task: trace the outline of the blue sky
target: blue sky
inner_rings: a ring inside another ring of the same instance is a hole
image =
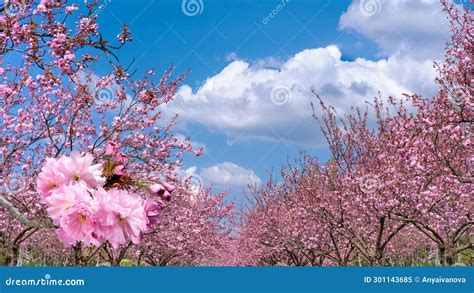
[[[205,147],[205,153],[200,158],[186,157],[183,169],[198,176],[207,184],[214,184],[218,190],[230,187],[234,196],[243,190],[248,182],[265,182],[271,169],[277,174],[281,166],[304,151],[317,155],[323,161],[329,156],[317,124],[311,117],[310,103],[315,100],[310,90],[320,93],[327,102],[334,105],[342,113],[373,98],[379,90],[383,96],[399,96],[403,92],[415,92],[426,95],[435,94],[433,60],[442,58],[442,48],[450,35],[438,1],[330,0],[276,0],[251,1],[247,0],[168,0],[105,0],[99,16],[100,31],[107,36],[114,39],[121,24],[129,24],[134,40],[120,52],[119,56],[125,64],[135,58],[134,68],[141,72],[152,67],[159,73],[174,63],[177,72],[191,70],[178,92],[176,102],[163,110],[167,118],[177,111],[181,115],[176,132]],[[198,12],[190,10],[195,3]]]

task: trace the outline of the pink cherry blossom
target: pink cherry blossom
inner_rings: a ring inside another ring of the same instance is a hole
[[[147,226],[148,228],[152,228],[158,223],[162,208],[162,205],[156,201],[151,199],[149,199],[145,201],[145,205],[144,207],[147,219]]]
[[[85,184],[69,184],[67,185],[62,185],[53,191],[49,197],[46,200],[48,206],[46,210],[47,210],[48,214],[53,220],[57,220],[70,210],[75,204],[80,202],[89,203],[92,199],[87,188]]]
[[[92,188],[103,185],[105,183],[105,179],[102,175],[102,164],[93,164],[94,158],[89,154],[81,155],[77,152],[73,151],[69,157],[65,156],[61,157],[59,164],[60,164],[59,169],[65,179],[71,182],[84,182],[87,186]]]
[[[76,244],[77,241],[72,238],[60,227],[56,229],[55,230],[57,237],[61,243],[65,246],[71,246],[75,244]]]
[[[123,175],[124,173],[125,166],[123,165],[117,165],[119,166],[115,166],[114,170],[114,174],[119,175]]]
[[[113,189],[106,191],[99,189],[94,196],[98,199],[99,203],[96,210],[99,228],[97,233],[108,240],[115,249],[130,240],[134,243],[139,243],[143,232],[147,230],[147,217],[145,211],[143,200],[138,195],[130,194],[126,190]]]
[[[166,183],[158,184],[159,183],[155,184],[154,184],[148,187],[149,192],[154,196],[156,196],[168,201],[171,199],[171,193],[174,191],[175,187]]]
[[[119,146],[116,142],[108,141],[105,147],[105,154],[108,155],[112,156],[116,155],[119,149]]]
[[[37,179],[37,188],[40,195],[43,199],[51,195],[51,192],[57,188],[62,185],[67,181],[63,174],[59,170],[59,162],[56,160],[51,158],[47,158],[46,162],[42,168],[40,173]]]
[[[66,211],[64,215],[61,216],[59,223],[61,228],[68,237],[76,241],[83,241],[86,239],[91,239],[95,228],[95,216],[92,209],[91,201],[79,201]]]
[[[126,162],[128,160],[128,156],[126,154],[122,153],[117,153],[115,157],[115,160],[116,162],[121,164]]]

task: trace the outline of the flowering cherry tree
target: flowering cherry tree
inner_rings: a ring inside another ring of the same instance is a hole
[[[390,97],[386,103],[377,97],[369,106],[370,112],[357,108],[351,113],[341,116],[318,96],[324,117],[318,118],[333,158],[324,164],[308,156],[282,170],[282,184],[276,185],[271,182],[256,191],[256,203],[244,214],[238,237],[231,242],[229,250],[238,257],[229,257],[228,262],[241,265],[401,265],[427,263],[453,265],[463,252],[472,255],[472,201],[474,188],[472,170],[473,150],[472,146],[473,76],[474,31],[472,10],[462,11],[446,1],[441,1],[452,28],[452,40],[447,44],[445,63],[435,65],[439,72],[439,93],[433,97],[422,97],[418,95],[406,95],[400,101]],[[436,256],[431,256],[434,249]]]
[[[472,12],[466,9],[462,12],[446,1],[441,1],[449,17],[452,33],[452,37],[445,51],[446,61],[442,64],[435,64],[440,74],[437,80],[440,86],[438,94],[431,99],[413,95],[406,97],[416,109],[416,115],[409,115],[402,105],[398,105],[399,118],[390,122],[391,129],[399,139],[395,143],[401,163],[397,165],[398,172],[406,174],[404,185],[412,190],[407,194],[406,199],[411,208],[401,211],[399,215],[404,221],[412,224],[421,232],[435,243],[441,264],[446,265],[454,264],[456,255],[464,251],[472,251],[472,227],[474,223],[472,216],[473,178],[472,162],[474,157],[472,141],[473,117],[474,72],[472,59],[474,50],[474,18]]]
[[[22,245],[34,238],[51,237],[51,230],[55,230],[60,240],[67,245],[74,245],[75,264],[85,264],[101,250],[118,250],[141,241],[144,231],[149,231],[156,223],[159,210],[163,207],[178,183],[174,170],[180,165],[183,152],[193,150],[189,142],[174,136],[171,131],[174,121],[160,121],[159,106],[171,100],[183,75],[172,78],[172,68],[156,79],[154,70],[147,71],[140,81],[130,78],[129,69],[122,66],[115,52],[132,39],[128,27],[124,26],[115,40],[107,41],[101,35],[96,13],[101,8],[97,1],[86,1],[80,6],[60,1],[9,0],[2,8],[0,19],[0,176],[2,183],[0,198],[1,244],[6,263],[16,265]],[[102,76],[93,73],[94,64],[109,65],[110,72]]]
[[[213,196],[210,189],[205,189],[191,193],[181,188],[176,190],[171,200],[161,213],[159,222],[155,229],[145,233],[142,243],[135,247],[135,258],[138,264],[165,266],[176,265],[212,265],[219,264],[219,254],[222,250],[232,230],[231,224],[233,219],[233,203],[224,203],[225,192]]]

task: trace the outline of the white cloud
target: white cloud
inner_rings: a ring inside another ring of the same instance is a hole
[[[339,24],[340,29],[352,29],[375,41],[379,45],[381,56],[388,56],[375,62],[361,58],[352,61],[342,61],[340,49],[333,45],[321,48],[306,49],[285,60],[279,60],[269,57],[251,61],[242,60],[234,53],[229,54],[228,59],[230,63],[220,72],[210,77],[196,90],[186,84],[178,89],[175,101],[164,109],[165,114],[179,112],[178,126],[185,128],[189,123],[199,124],[211,130],[221,131],[227,135],[230,144],[240,140],[282,141],[298,144],[307,148],[316,147],[324,143],[318,126],[312,118],[310,103],[317,101],[311,91],[319,93],[326,102],[334,106],[341,113],[348,111],[351,106],[363,106],[364,101],[371,100],[380,93],[384,97],[390,96],[399,97],[404,93],[415,93],[432,97],[438,89],[434,81],[437,74],[433,66],[433,60],[442,58],[444,45],[449,37],[449,27],[438,0],[354,0],[340,19]]]
[[[184,181],[189,180],[189,185],[194,185],[200,188],[211,185],[228,188],[229,187],[247,187],[248,185],[261,184],[261,179],[256,175],[254,171],[243,167],[231,162],[223,162],[210,166],[211,167],[200,168],[196,166],[192,166],[184,170],[180,168],[176,170],[179,179]]]
[[[205,183],[216,185],[225,186],[237,186],[244,187],[248,185],[261,184],[261,180],[252,170],[246,169],[238,165],[231,162],[225,162],[210,166],[212,167],[203,168],[199,173]],[[197,171],[194,168],[193,172]]]
[[[198,123],[213,129],[222,131],[228,135],[230,140],[243,139],[255,139],[271,141],[283,140],[311,147],[315,147],[322,142],[318,126],[312,118],[310,103],[316,101],[311,89],[315,90],[328,102],[343,112],[352,106],[363,105],[365,100],[370,100],[380,92],[384,96],[399,96],[403,93],[414,92],[426,95],[432,95],[436,89],[434,82],[435,74],[431,61],[420,61],[399,56],[395,56],[374,62],[362,58],[352,61],[341,61],[341,51],[335,46],[329,46],[324,48],[308,49],[296,54],[284,62],[277,68],[264,68],[257,62],[253,64],[239,60],[232,62],[219,73],[207,79],[195,93],[190,86],[184,85],[178,90],[175,101],[164,110],[169,113],[180,112],[179,122],[183,127],[188,123]]]
[[[445,14],[441,8],[440,0],[355,0],[350,5],[347,11],[341,16],[339,24],[340,28],[345,29],[353,29],[370,39],[374,40],[380,47],[382,55],[387,56],[396,54],[413,58],[422,59],[441,59],[443,55],[444,44],[449,38],[450,33]]]

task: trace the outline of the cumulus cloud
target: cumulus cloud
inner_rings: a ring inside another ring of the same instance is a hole
[[[292,143],[308,149],[324,144],[319,128],[312,116],[311,102],[316,102],[313,90],[341,113],[348,112],[352,106],[364,106],[365,102],[378,95],[399,97],[404,93],[416,93],[432,97],[438,89],[434,81],[437,74],[433,68],[433,60],[442,58],[444,45],[449,37],[448,26],[438,0],[354,0],[340,19],[339,28],[353,30],[378,43],[382,59],[373,61],[362,58],[344,62],[340,49],[334,45],[303,50],[285,60],[276,59],[271,56],[257,60],[243,60],[233,52],[227,55],[228,65],[217,74],[206,79],[197,89],[187,85],[180,87],[174,101],[163,108],[163,115],[181,114],[177,126],[185,128],[190,124],[198,124],[210,130],[221,131],[227,135],[229,143],[245,140],[253,140]],[[223,186],[244,187],[250,184],[260,184],[261,180],[254,172],[231,162],[224,162],[205,168],[192,167],[182,172],[182,178],[191,178],[199,184]],[[316,115],[321,114],[316,106]]]
[[[211,185],[225,187],[246,187],[249,185],[261,184],[261,179],[255,174],[253,170],[248,169],[231,162],[223,162],[204,168],[199,168],[196,166],[192,166],[184,170],[181,169],[177,170],[178,176],[184,180],[191,177],[192,184],[203,186]]]
[[[312,89],[341,113],[347,112],[353,106],[364,106],[364,102],[378,95],[399,97],[404,93],[415,93],[432,97],[438,89],[434,81],[437,74],[433,67],[433,60],[441,59],[445,42],[449,39],[448,26],[440,3],[436,0],[354,0],[340,17],[339,24],[340,29],[352,29],[376,42],[379,46],[382,59],[373,61],[361,58],[351,61],[343,61],[342,54],[338,47],[331,45],[326,47],[307,49],[297,53],[286,60],[279,60],[269,57],[253,61],[241,60],[235,53],[228,56],[229,64],[220,72],[208,78],[196,90],[186,84],[178,89],[175,101],[164,109],[164,113],[180,113],[179,126],[184,128],[189,124],[196,124],[225,133],[230,143],[246,140],[254,140],[293,143],[309,148],[319,147],[323,142],[319,128],[312,118],[311,102],[316,102]]]
[[[198,174],[203,178],[204,182],[207,182],[214,185],[227,186],[240,186],[244,187],[248,185],[261,184],[261,180],[252,170],[246,169],[234,163],[230,162],[223,162],[210,167],[204,168]]]
[[[275,68],[262,67],[260,61],[253,64],[240,60],[233,61],[217,74],[207,79],[200,88],[194,91],[190,86],[184,85],[178,90],[175,101],[163,111],[171,113],[179,112],[181,127],[193,122],[226,133],[232,142],[238,139],[252,139],[291,142],[310,147],[315,147],[322,142],[318,127],[313,119],[310,103],[316,101],[315,96],[310,92],[313,90],[320,94],[323,98],[342,112],[348,111],[349,107],[363,105],[365,100],[370,100],[380,92],[384,96],[399,96],[403,93],[415,92],[426,95],[432,95],[436,89],[434,82],[435,74],[431,61],[414,60],[407,57],[395,56],[377,61],[370,61],[362,58],[351,61],[342,61],[339,48],[333,45],[324,48],[308,49],[296,54]]]
[[[445,15],[438,0],[355,0],[350,5],[347,10],[340,18],[339,25],[341,29],[352,29],[373,40],[379,45],[381,54],[386,56],[395,54],[420,59],[441,59],[443,55],[444,44],[449,38],[450,34]]]

